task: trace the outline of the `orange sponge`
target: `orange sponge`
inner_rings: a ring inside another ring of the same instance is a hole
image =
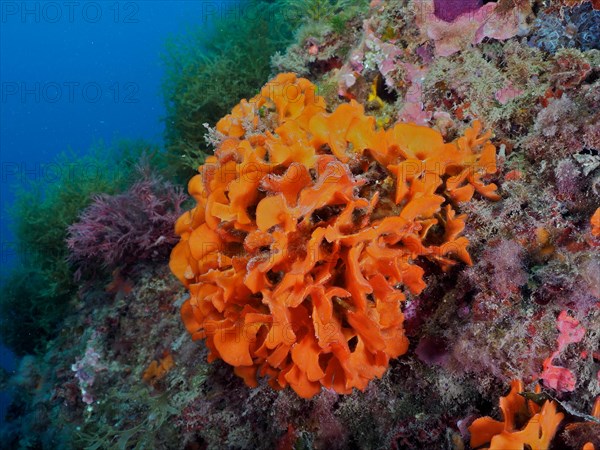
[[[376,128],[374,118],[365,115],[362,105],[352,101],[327,114],[324,101],[309,81],[291,74],[280,74],[249,101],[244,100],[215,126],[223,140],[189,183],[189,191],[197,205],[178,220],[175,231],[182,239],[172,252],[170,268],[191,293],[181,310],[182,320],[194,339],[205,339],[211,361],[219,357],[236,368],[235,372],[250,386],[257,386],[257,376],[266,377],[274,388],[292,387],[301,397],[313,397],[323,386],[345,394],[355,388],[364,389],[371,379],[382,376],[391,360],[406,352],[408,345],[403,329],[401,306],[407,291],[417,295],[424,289],[423,270],[416,262],[425,257],[447,268],[459,260],[470,264],[466,238],[461,236],[465,215],[456,215],[453,204],[470,200],[474,193],[496,200],[495,185],[484,185],[483,176],[495,172],[495,149],[477,121],[458,141],[447,144],[436,130],[401,123],[386,131]]]
[[[591,219],[592,233],[595,237],[600,237],[600,207],[598,208],[597,208]]]
[[[469,428],[471,435],[470,447],[479,448],[485,444],[489,444],[488,450],[521,450],[528,448],[535,450],[547,450],[565,414],[557,413],[557,404],[553,401],[545,401],[541,407],[520,395],[523,390],[523,386],[521,381],[516,380],[511,383],[511,389],[508,395],[500,398],[500,407],[503,417],[503,421],[497,421],[488,417],[476,419]]]

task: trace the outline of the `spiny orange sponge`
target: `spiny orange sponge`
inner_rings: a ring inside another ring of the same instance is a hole
[[[511,389],[508,395],[500,398],[500,407],[503,417],[503,421],[497,421],[489,417],[485,417],[475,420],[469,428],[471,434],[470,447],[479,449],[482,445],[489,444],[485,448],[491,450],[524,450],[528,448],[532,450],[547,450],[565,414],[557,413],[557,404],[553,401],[545,401],[541,407],[532,401],[526,399],[520,394],[523,390],[523,385],[521,381],[516,380],[511,383]]]
[[[406,352],[408,344],[404,334],[401,308],[405,288],[416,295],[424,289],[423,270],[414,260],[428,258],[447,268],[459,260],[470,263],[466,237],[461,237],[465,216],[456,216],[452,203],[470,200],[475,192],[496,200],[495,185],[484,185],[482,176],[495,172],[495,149],[477,121],[457,142],[445,143],[437,130],[401,123],[386,131],[376,128],[374,118],[365,115],[362,105],[352,101],[328,113],[313,84],[292,74],[280,74],[249,101],[244,100],[215,126],[221,139],[214,156],[210,156],[189,183],[189,192],[198,203],[178,220],[175,229],[181,240],[172,252],[170,266],[174,274],[189,288],[190,297],[181,308],[182,320],[194,339],[206,339],[210,361],[220,358],[235,367],[235,372],[250,386],[257,386],[257,376],[266,376],[274,388],[292,387],[301,397],[310,398],[324,386],[346,394],[354,388],[364,389],[371,378],[382,376],[390,360]]]

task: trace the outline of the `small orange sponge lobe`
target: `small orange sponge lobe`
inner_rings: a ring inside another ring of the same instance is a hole
[[[470,264],[466,238],[461,236],[466,216],[455,214],[455,204],[470,200],[474,193],[493,200],[499,199],[494,184],[484,184],[483,177],[496,171],[494,147],[478,122],[455,142],[447,143],[435,129],[401,123],[388,130],[378,129],[359,103],[352,101],[328,113],[324,101],[310,81],[288,73],[273,78],[251,101],[244,100],[216,125],[220,141],[213,156],[208,157],[188,186],[197,205],[178,220],[175,228],[181,240],[172,251],[170,267],[191,294],[180,309],[183,322],[194,339],[205,339],[211,361],[218,358],[235,367],[235,372],[250,386],[257,386],[257,377],[265,377],[274,389],[289,387],[308,399],[325,387],[343,393],[365,388],[371,379],[382,376],[391,360],[407,352],[401,306],[407,291],[417,295],[426,287],[418,260],[426,258],[447,269],[458,261]]]
[[[600,237],[600,207],[598,208],[597,208],[590,221],[592,229],[591,231],[593,236],[598,237]]]

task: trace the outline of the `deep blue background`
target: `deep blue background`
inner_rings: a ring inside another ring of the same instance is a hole
[[[207,11],[222,11],[223,5],[217,2],[193,1],[119,1],[81,2],[70,9],[66,2],[3,1],[0,5],[2,14],[0,25],[0,82],[2,90],[0,118],[0,205],[1,270],[4,274],[14,260],[13,241],[6,211],[13,199],[12,188],[26,180],[39,179],[51,184],[54,176],[44,170],[44,165],[51,164],[56,155],[69,148],[79,154],[85,153],[93,142],[101,140],[109,144],[120,138],[142,138],[160,145],[164,129],[162,119],[165,113],[161,91],[164,69],[161,57],[167,37],[200,27],[207,31],[214,16]],[[0,365],[14,371],[15,361],[5,347],[0,347]],[[4,416],[6,397],[0,394],[0,417]],[[29,11],[25,16],[23,6]]]

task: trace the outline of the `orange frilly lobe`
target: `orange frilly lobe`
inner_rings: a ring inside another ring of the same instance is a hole
[[[149,384],[154,384],[161,379],[174,367],[175,363],[173,358],[170,352],[166,351],[162,355],[159,359],[154,359],[146,369],[142,376],[143,381]]]
[[[596,237],[600,237],[600,207],[598,208],[597,208],[590,221],[592,229],[591,228],[592,235]]]
[[[471,199],[475,192],[491,199],[498,199],[494,185],[485,185],[481,177],[495,171],[495,149],[477,121],[458,141],[447,144],[436,130],[402,123],[386,131],[376,128],[374,118],[365,115],[362,105],[352,101],[327,114],[324,100],[308,80],[283,73],[267,84],[257,96],[236,106],[216,127],[225,138],[189,183],[189,191],[197,205],[178,219],[176,230],[181,239],[171,254],[170,268],[191,293],[181,310],[182,320],[194,339],[206,339],[210,361],[220,358],[235,367],[235,372],[250,386],[257,386],[257,377],[267,377],[274,389],[290,386],[302,397],[311,398],[325,386],[341,394],[365,388],[371,379],[382,376],[391,360],[407,352],[408,342],[404,334],[401,307],[406,291],[418,295],[425,287],[422,268],[414,262],[421,256],[448,268],[458,260],[470,264],[466,238],[461,236],[466,216],[456,214],[453,205]]]
[[[500,407],[504,421],[497,421],[489,417],[485,417],[475,420],[469,428],[471,434],[470,447],[475,448],[484,448],[492,450],[524,450],[528,448],[532,450],[547,450],[565,414],[557,413],[557,404],[553,401],[545,401],[541,407],[532,401],[525,399],[520,393],[524,391],[522,382],[516,380],[511,383],[511,389],[508,395],[500,398]]]

